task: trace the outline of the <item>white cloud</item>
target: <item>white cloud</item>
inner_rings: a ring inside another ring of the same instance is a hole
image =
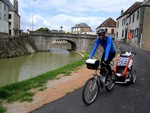
[[[52,0],[45,0],[47,1],[40,0],[36,0],[36,2],[33,1],[35,0],[18,0],[19,4],[19,13],[21,17],[21,29],[25,30],[26,32],[26,29],[32,29],[33,9],[33,5],[34,7],[34,29],[36,29],[40,27],[47,27],[50,29],[55,29],[59,30],[61,25],[63,26],[63,30],[67,31],[71,31],[71,27],[72,27],[79,23],[83,22],[88,24],[94,31],[96,27],[97,27],[106,19],[110,17],[111,17],[115,19],[120,16],[120,12],[122,8],[123,9],[125,10],[130,7],[133,3],[137,1],[137,0],[126,0],[122,1],[123,0],[104,0],[106,1],[100,0],[58,0],[60,1]],[[142,0],[138,0],[139,1],[144,1]],[[10,0],[11,2],[14,0]]]

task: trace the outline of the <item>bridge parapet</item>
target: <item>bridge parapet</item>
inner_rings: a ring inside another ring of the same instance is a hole
[[[44,32],[30,32],[30,35],[35,36],[39,36],[50,37],[48,38],[53,37],[54,38],[61,37],[74,38],[78,38],[76,39],[80,38],[85,39],[86,38],[87,39],[91,39],[96,38],[96,35],[82,34],[73,34],[67,33],[63,33],[59,32],[61,33],[57,32],[59,33]]]

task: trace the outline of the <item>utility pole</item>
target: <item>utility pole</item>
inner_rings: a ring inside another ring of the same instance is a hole
[[[36,1],[37,0],[33,0],[33,5],[32,18],[32,32],[34,29],[34,4]]]

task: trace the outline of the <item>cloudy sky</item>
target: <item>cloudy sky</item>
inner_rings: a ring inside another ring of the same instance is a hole
[[[120,16],[121,9],[126,10],[135,2],[138,1],[144,1],[142,0],[18,0],[19,4],[19,14],[21,17],[21,29],[24,31],[28,30],[26,29],[32,30],[32,26],[33,26],[33,30],[35,30],[41,27],[46,27],[50,29],[51,30],[60,30],[60,26],[63,26],[63,30],[67,32],[70,32],[72,27],[80,23],[85,23],[91,27],[93,31],[105,20],[110,17],[116,20],[116,18]],[[12,2],[13,4],[13,0],[9,0]]]

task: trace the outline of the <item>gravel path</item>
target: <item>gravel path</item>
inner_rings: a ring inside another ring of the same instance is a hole
[[[36,92],[33,98],[33,101],[31,102],[16,102],[9,104],[5,104],[4,107],[6,107],[7,110],[6,113],[27,113],[40,107],[45,104],[53,101],[64,96],[68,93],[69,93],[79,88],[84,85],[85,81],[90,77],[93,71],[91,70],[89,70],[84,66],[79,69],[73,72],[72,72],[70,76],[59,76],[57,79],[49,81],[48,82],[46,85],[47,87],[48,88],[43,91],[39,91],[36,89],[34,89],[32,90]]]

